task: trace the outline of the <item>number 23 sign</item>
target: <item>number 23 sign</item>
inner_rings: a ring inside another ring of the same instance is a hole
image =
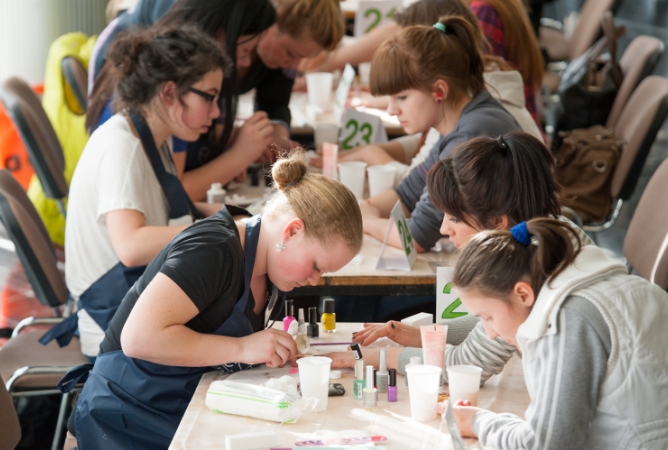
[[[360,1],[358,7],[355,18],[355,29],[354,36],[358,38],[365,34],[370,32],[374,28],[391,21],[395,13],[403,9],[403,4],[402,0],[372,0],[370,1]]]
[[[340,134],[342,150],[349,150],[362,145],[382,143],[387,142],[387,135],[380,117],[360,112],[354,109],[346,109],[343,115],[341,123],[342,123],[341,134]]]

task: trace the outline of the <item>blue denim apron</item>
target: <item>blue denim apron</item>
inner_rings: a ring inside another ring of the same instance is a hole
[[[81,294],[78,300],[78,308],[86,311],[102,330],[106,330],[121,302],[129,290],[144,272],[146,266],[128,267],[119,262]],[[133,124],[138,133],[144,149],[149,159],[154,172],[169,203],[169,218],[174,219],[189,215],[198,218],[202,217],[190,199],[178,178],[166,170],[157,148],[149,127],[141,116],[136,113],[130,117]],[[40,342],[45,345],[55,338],[61,347],[68,345],[77,330],[77,314],[73,315],[51,329],[40,338]]]
[[[68,391],[88,376],[78,400],[75,413],[76,435],[79,450],[97,449],[114,450],[164,449],[168,448],[202,375],[214,369],[210,367],[180,367],[166,366],[128,357],[120,350],[98,356],[89,374],[90,364],[73,369],[64,376],[59,385],[61,390]],[[255,216],[249,220],[246,229],[244,291],[229,316],[214,334],[235,337],[243,337],[252,333],[251,325],[244,312],[250,293],[250,285],[260,229],[260,216]],[[247,364],[235,363],[217,367],[230,373],[248,368]]]

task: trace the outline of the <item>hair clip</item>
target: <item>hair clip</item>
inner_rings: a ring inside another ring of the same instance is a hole
[[[531,234],[528,232],[526,220],[514,226],[510,230],[512,235],[514,239],[522,245],[526,247],[531,243]]]
[[[442,33],[446,33],[447,28],[445,27],[447,26],[439,22],[436,22],[432,27],[442,32]]]
[[[500,146],[502,150],[507,151],[509,150],[509,146],[508,145],[505,141],[502,135],[497,138],[497,142],[499,146]]]

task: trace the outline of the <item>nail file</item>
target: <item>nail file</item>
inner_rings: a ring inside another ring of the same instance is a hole
[[[360,437],[342,438],[338,438],[322,440],[311,440],[301,441],[295,442],[295,446],[301,447],[302,446],[313,446],[336,445],[349,445],[366,443],[373,442],[382,442],[388,439],[384,436],[371,436],[369,437]]]
[[[446,418],[453,446],[455,450],[466,450],[462,439],[461,434],[454,417],[451,401],[449,400],[444,416]]]

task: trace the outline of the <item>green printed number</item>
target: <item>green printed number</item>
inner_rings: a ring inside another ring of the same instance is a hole
[[[392,7],[388,12],[387,11],[386,18],[390,19],[397,13],[396,8]]]
[[[407,256],[409,256],[411,252],[411,245],[412,240],[409,229],[405,220],[403,219],[399,221],[398,220],[397,225],[398,231],[402,240],[403,246],[405,250]]]
[[[366,28],[365,33],[365,34],[368,33],[380,23],[382,16],[381,11],[376,8],[370,8],[365,11],[364,16],[366,18],[370,18],[368,17],[372,15],[375,16],[370,25]]]
[[[455,312],[454,310],[462,304],[461,300],[458,298],[445,308],[442,314],[442,319],[453,319],[467,315],[469,313],[463,312]],[[449,282],[446,287],[450,285]],[[445,293],[445,288],[444,291]]]
[[[351,142],[358,132],[361,132],[361,138],[366,144],[370,144],[370,140],[373,133],[373,127],[368,123],[364,123],[360,126],[356,119],[351,119],[345,124],[344,128],[347,132],[349,129],[353,129],[348,135],[342,142],[342,146],[344,150],[349,150],[355,147]]]

